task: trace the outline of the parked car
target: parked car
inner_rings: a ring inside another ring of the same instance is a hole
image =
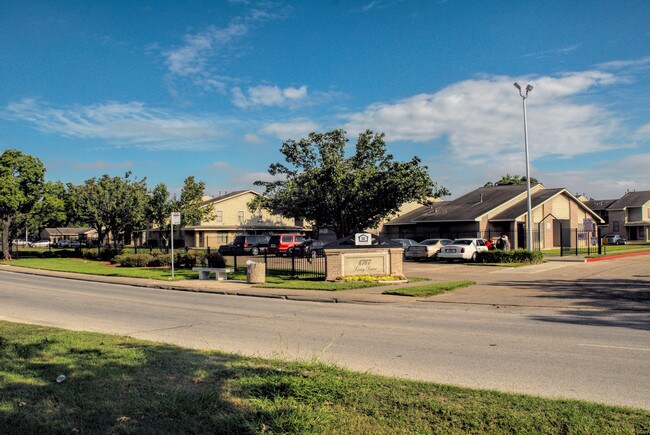
[[[291,249],[295,246],[301,244],[304,240],[304,236],[301,234],[294,234],[290,233],[288,234],[284,234],[274,235],[270,238],[267,252],[270,254],[274,254],[280,256],[287,254],[289,249]]]
[[[26,247],[30,246],[28,241],[19,239],[15,239],[11,242],[14,247]]]
[[[606,240],[606,244],[611,245],[625,245],[626,243],[626,239],[620,235],[607,235],[603,238]]]
[[[233,250],[235,254],[243,254],[258,255],[266,252],[269,245],[270,236],[266,235],[238,235],[233,241]]]
[[[221,255],[233,255],[234,251],[233,242],[230,242],[227,244],[219,246],[218,251]]]
[[[476,261],[477,252],[488,251],[488,248],[485,244],[485,240],[481,238],[464,238],[455,240],[450,244],[444,246],[438,254],[438,259],[444,259],[450,262],[456,259]]]
[[[64,239],[60,240],[51,246],[58,248],[77,248],[81,247],[81,243],[77,240],[73,240]]]
[[[324,256],[324,243],[319,240],[307,240],[302,243],[293,247],[289,249],[293,255],[297,256],[313,258],[317,256]]]
[[[404,259],[406,259],[406,254],[409,247],[418,243],[415,240],[411,239],[392,239],[393,242],[399,243],[401,244],[404,251]]]
[[[50,246],[50,241],[48,240],[39,240],[30,243],[30,246],[38,248],[46,248]]]
[[[406,255],[406,259],[411,259],[415,261],[419,261],[423,259],[436,259],[441,248],[454,242],[449,239],[426,239],[419,243],[408,248]]]

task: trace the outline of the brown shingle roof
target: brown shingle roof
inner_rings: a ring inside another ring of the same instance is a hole
[[[640,207],[650,201],[650,191],[640,191],[636,192],[629,192],[606,208],[609,210],[622,210],[628,207]]]
[[[441,206],[434,204],[432,209],[415,219],[416,222],[434,222],[457,221],[475,221],[480,217],[509,201],[510,201],[526,191],[526,185],[508,185],[504,186],[484,187],[477,189]]]

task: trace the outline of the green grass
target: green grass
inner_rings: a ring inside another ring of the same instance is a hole
[[[326,281],[322,278],[292,278],[288,276],[266,276],[266,283],[253,285],[253,287],[262,288],[275,288],[301,290],[339,291],[371,287],[376,287],[381,284],[376,283],[358,282],[330,282]],[[228,274],[228,279],[242,280],[246,280],[246,274],[242,272]]]
[[[417,297],[426,297],[440,294],[476,284],[474,281],[466,280],[462,280],[460,281],[456,281],[435,283],[424,285],[400,287],[400,288],[385,290],[383,294],[397,295]]]
[[[356,373],[315,362],[287,362],[244,357],[217,352],[198,351],[111,335],[67,331],[46,327],[0,322],[0,434],[42,433],[251,433],[335,433],[366,434],[429,433],[461,434],[472,433],[619,433],[623,434],[646,433],[650,432],[650,413],[643,410],[616,407],[571,400],[554,400],[520,395],[477,390]],[[60,373],[67,377],[61,384],[55,381]]]
[[[135,268],[117,267],[104,262],[72,258],[25,258],[2,263],[6,264],[30,268],[95,275],[153,279],[160,280],[169,280],[171,277],[171,268]],[[174,275],[174,280],[181,280],[198,277],[198,273],[187,269],[176,269]]]

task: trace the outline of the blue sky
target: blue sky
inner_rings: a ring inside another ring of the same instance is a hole
[[[548,187],[562,187],[597,198],[617,198],[629,190],[650,190],[650,1],[412,1],[406,0],[324,1],[56,1],[2,0],[0,10],[0,149],[15,148],[40,158],[47,167],[47,179],[78,183],[101,174],[123,175],[128,169],[139,178],[146,177],[150,186],[163,181],[176,193],[189,174],[207,183],[207,194],[250,188],[255,180],[268,179],[268,164],[283,160],[279,150],[283,140],[303,138],[309,132],[345,128],[353,145],[359,132],[368,129],[385,133],[389,151],[400,161],[418,155],[429,168],[433,179],[451,190],[453,199],[506,173],[525,174],[522,104],[513,82],[535,86],[527,101],[531,173]]]

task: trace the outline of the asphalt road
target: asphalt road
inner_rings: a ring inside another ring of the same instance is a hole
[[[420,303],[371,305],[353,304],[335,304],[182,292],[18,274],[0,270],[0,320],[49,325],[77,330],[108,332],[202,349],[214,349],[256,356],[311,360],[315,359],[361,371],[436,382],[525,393],[550,397],[567,397],[650,409],[650,330],[623,321],[614,326],[574,322],[572,317],[555,311],[542,314],[534,309],[500,310],[494,307]]]

